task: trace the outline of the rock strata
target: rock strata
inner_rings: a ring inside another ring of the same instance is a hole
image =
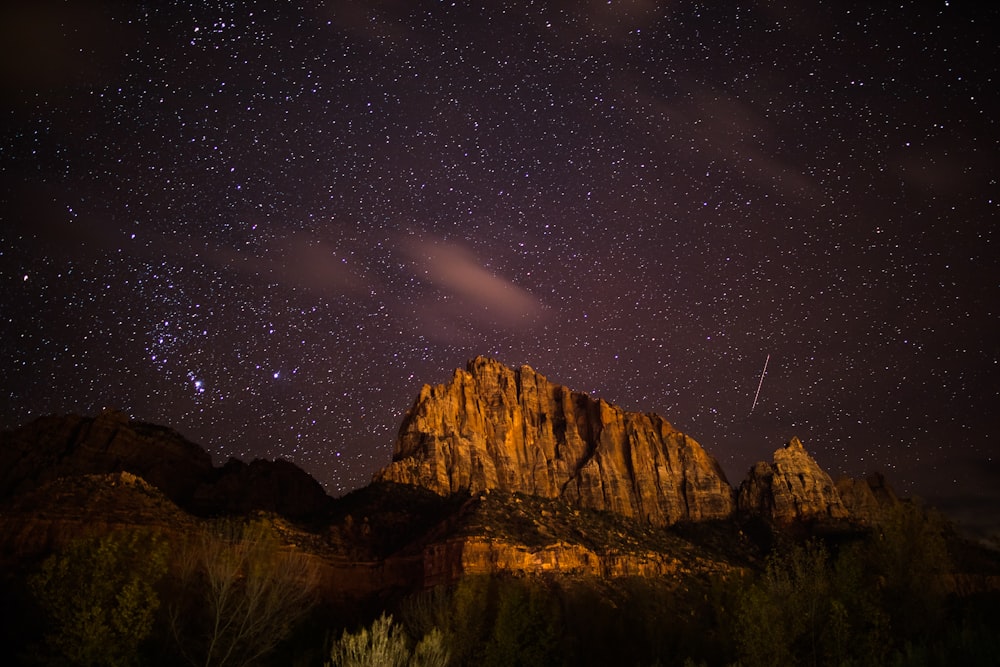
[[[790,442],[774,453],[772,463],[758,462],[751,469],[738,491],[738,508],[747,514],[763,516],[777,523],[789,523],[802,520],[847,519],[849,514],[833,481],[807,452],[798,438],[793,438]]]
[[[376,475],[376,480],[418,485],[442,494],[494,490],[525,493],[548,498],[561,498],[579,506],[615,512],[656,525],[730,517],[735,508],[734,493],[719,465],[700,445],[655,414],[634,413],[551,382],[528,366],[515,370],[486,357],[476,357],[446,384],[423,387],[401,426],[392,462]]]
[[[676,575],[683,571],[680,561],[656,552],[643,553],[599,554],[581,545],[558,542],[548,545],[532,547],[505,540],[476,537],[463,537],[428,545],[423,554],[425,587],[452,583],[464,575],[489,574],[508,572],[524,575],[535,575],[553,573],[611,578],[628,577],[662,577]]]

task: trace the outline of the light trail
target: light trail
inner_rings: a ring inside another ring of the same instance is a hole
[[[767,366],[770,358],[770,354],[768,354],[765,361],[760,378],[756,392],[751,409],[747,416],[752,415],[754,409],[757,403],[761,389],[764,377],[766,373]]]

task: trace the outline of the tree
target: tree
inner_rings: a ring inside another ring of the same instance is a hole
[[[123,530],[102,537],[78,541],[46,559],[38,572],[29,579],[29,588],[53,624],[46,638],[46,652],[54,653],[57,661],[77,665],[108,665],[116,667],[137,664],[140,644],[149,636],[160,601],[154,587],[166,572],[166,544],[161,535],[144,530]]]
[[[561,617],[548,591],[535,581],[528,579],[503,578],[498,580],[499,591],[496,615],[491,636],[487,645],[483,663],[487,666],[537,666],[542,667],[561,664],[559,642]]]
[[[736,637],[743,665],[881,665],[887,662],[893,647],[892,638],[894,591],[914,587],[925,578],[926,568],[912,564],[912,572],[918,574],[915,582],[902,565],[927,557],[901,553],[907,544],[911,550],[924,551],[914,534],[919,528],[914,524],[901,533],[914,540],[907,542],[898,536],[898,527],[889,527],[873,536],[868,542],[842,545],[835,559],[830,558],[825,547],[815,541],[771,553],[763,574],[742,589],[736,604]]]
[[[870,558],[878,574],[883,605],[891,617],[894,634],[905,639],[918,638],[938,627],[942,617],[944,596],[943,577],[951,569],[944,536],[945,522],[941,516],[912,503],[901,503],[891,511],[873,537]]]
[[[447,648],[453,664],[471,664],[481,659],[482,648],[489,637],[489,605],[494,595],[492,578],[484,575],[467,575],[451,586],[440,586],[414,595],[404,600],[400,610],[403,624],[412,636],[426,638],[436,631],[440,633],[442,645]]]
[[[736,633],[738,645],[744,662],[749,665],[766,665],[821,664],[824,631],[831,628],[837,632],[842,630],[839,624],[843,619],[839,609],[831,607],[830,582],[826,550],[819,542],[810,542],[803,546],[796,546],[788,551],[776,552],[769,557],[764,573],[757,581],[746,587],[737,603]]]
[[[308,612],[315,602],[318,568],[307,556],[282,547],[273,526],[264,519],[245,523],[226,519],[215,524],[184,544],[179,554],[176,599],[170,610],[171,627],[182,653],[193,665],[208,667],[244,666],[252,664],[275,647]]]

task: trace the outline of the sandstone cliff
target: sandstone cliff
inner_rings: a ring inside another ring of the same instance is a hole
[[[392,462],[375,476],[377,480],[419,485],[444,495],[461,491],[476,492],[493,489],[567,500],[582,507],[611,511],[657,525],[669,525],[682,521],[727,518],[735,511],[734,493],[717,462],[695,442],[657,415],[633,413],[551,382],[526,365],[516,371],[486,357],[477,357],[463,370],[457,370],[449,384],[424,386],[401,426]]]
[[[756,549],[733,522],[685,524],[689,531],[669,530],[612,513],[579,508],[564,499],[547,499],[536,496],[493,491],[466,498],[461,507],[416,546],[422,545],[424,587],[454,582],[463,575],[508,572],[523,574],[559,573],[612,579],[622,577],[656,577],[662,580],[679,580],[693,575],[723,574],[742,569],[751,562]]]
[[[833,481],[807,452],[798,438],[793,438],[788,444],[774,453],[773,463],[758,462],[751,469],[738,491],[738,506],[741,511],[753,515],[759,515],[779,523],[789,523],[800,520],[848,519],[849,514]]]

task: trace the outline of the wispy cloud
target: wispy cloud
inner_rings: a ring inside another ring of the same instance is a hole
[[[542,302],[515,282],[490,270],[468,249],[460,245],[423,239],[417,240],[407,239],[401,243],[401,249],[408,258],[415,277],[435,289],[422,295],[415,304],[417,310],[416,314],[430,334],[452,340],[462,340],[470,333],[469,329],[515,329],[532,326],[545,319],[545,308]]]

